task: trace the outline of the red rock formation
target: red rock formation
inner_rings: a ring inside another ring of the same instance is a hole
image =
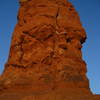
[[[1,77],[0,82],[0,87],[3,96],[0,96],[0,98],[4,98],[1,100],[45,100],[59,100],[76,100],[74,99],[81,100],[100,100],[98,99],[94,99],[98,97],[92,97],[92,93],[90,92],[88,78],[87,80],[86,74],[87,70],[86,69],[86,65],[82,58],[82,53],[81,51],[82,45],[85,41],[86,37],[86,34],[84,28],[83,28],[78,15],[74,8],[72,4],[65,0],[20,0],[20,4],[21,6],[19,9],[18,17],[18,22],[15,28],[12,39],[9,57],[7,63],[6,63],[4,72]],[[28,92],[25,91],[27,90]],[[11,99],[6,99],[9,98]]]

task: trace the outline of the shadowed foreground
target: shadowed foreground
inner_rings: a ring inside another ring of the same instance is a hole
[[[7,91],[1,94],[0,99],[1,100],[100,100],[100,96],[99,95],[95,96],[97,95],[93,96],[92,94],[86,93],[80,89],[75,88],[75,89],[70,88],[68,89],[59,89],[43,91],[38,91],[36,92],[35,90],[35,92],[31,90],[24,90],[23,88],[23,91],[16,91],[16,89],[14,93],[14,90],[12,93],[11,91],[9,92]]]

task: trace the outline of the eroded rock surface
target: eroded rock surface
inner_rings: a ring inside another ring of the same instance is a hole
[[[12,39],[9,57],[7,62],[5,66],[5,69],[0,79],[0,86],[1,94],[0,98],[2,98],[2,100],[44,100],[44,98],[46,98],[45,100],[74,100],[75,98],[78,100],[100,100],[98,99],[93,99],[98,97],[97,96],[93,97],[92,98],[92,93],[90,92],[88,79],[87,80],[86,74],[87,70],[86,69],[86,64],[83,60],[82,57],[82,53],[81,51],[82,45],[85,41],[86,37],[86,34],[84,28],[83,28],[79,18],[78,14],[75,10],[72,4],[65,0],[20,0],[20,6],[17,18],[18,18],[18,22],[15,28]],[[31,92],[25,93],[26,90]],[[9,94],[8,92],[4,91],[9,91]]]

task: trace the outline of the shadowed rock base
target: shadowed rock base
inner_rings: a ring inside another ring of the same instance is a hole
[[[34,91],[26,89],[25,91],[25,89],[18,91],[14,90],[16,91],[8,91],[2,92],[0,96],[0,100],[100,100],[100,96],[96,96],[96,95],[94,96],[91,94],[81,89],[77,88],[71,89],[73,88],[64,89],[64,88],[62,89],[55,89],[44,91]]]
[[[81,48],[86,39],[86,35],[85,31],[80,22],[80,19],[72,4],[70,3],[66,0],[20,0],[20,6],[17,18],[18,18],[18,22],[15,28],[12,39],[9,57],[7,62],[5,66],[5,69],[3,73],[0,77],[0,100],[100,100],[100,96],[93,96],[89,88],[89,82],[86,76],[87,69],[86,68],[86,63],[83,61],[82,56]]]

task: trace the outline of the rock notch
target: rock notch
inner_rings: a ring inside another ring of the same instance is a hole
[[[86,68],[86,63],[83,61],[82,56],[81,48],[86,39],[86,35],[85,31],[80,22],[80,19],[72,4],[65,0],[20,0],[20,6],[17,18],[18,18],[18,22],[15,28],[12,39],[9,57],[7,62],[5,66],[5,70],[0,78],[0,92],[1,90],[0,100],[99,100],[100,96],[93,96],[89,88],[89,82],[86,76],[87,69]]]

